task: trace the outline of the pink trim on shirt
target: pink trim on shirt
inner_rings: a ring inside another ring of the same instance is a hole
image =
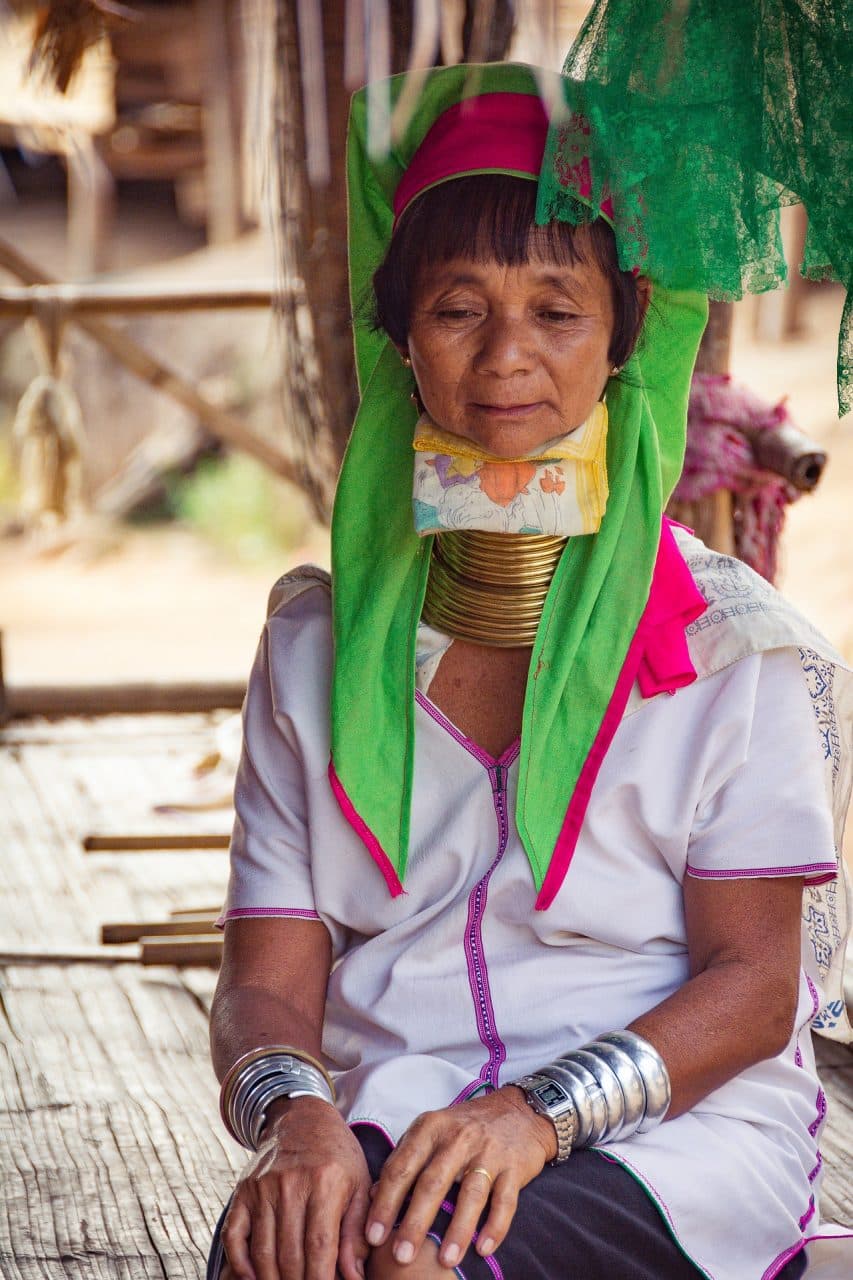
[[[816,863],[793,866],[725,869],[707,869],[697,868],[688,863],[686,868],[687,874],[694,878],[707,879],[727,879],[768,876],[782,877],[821,872],[820,883],[837,876],[837,868],[835,863]],[[815,882],[809,879],[809,883]]]
[[[308,920],[321,920],[319,915],[314,909],[301,908],[265,907],[241,908],[230,909],[220,914],[214,923],[216,929],[222,930],[228,921],[239,918],[272,917],[298,918]]]
[[[545,910],[551,905],[565,878],[571,863],[596,779],[622,718],[635,678],[645,699],[665,691],[672,692],[695,681],[697,677],[687,647],[684,628],[706,611],[707,603],[698,588],[675,541],[670,520],[664,518],[648,602],[631,643],[608,706],[569,803],[550,864],[535,904],[537,910]]]
[[[328,775],[331,787],[344,817],[366,847],[382,873],[392,897],[400,896],[404,891],[398,875],[389,858],[382,848],[377,838],[357,812],[346,792],[335,770],[333,762],[330,758],[328,769]]]
[[[520,739],[515,739],[499,757],[494,757],[456,727],[432,701],[419,690],[415,691],[415,700],[435,721],[488,770],[492,769],[496,766],[509,766],[520,753]]]
[[[778,1255],[766,1270],[760,1280],[773,1280],[790,1260],[795,1256],[806,1246],[814,1241],[838,1239],[853,1239],[853,1231],[842,1229],[832,1232],[820,1232],[805,1237]]]
[[[220,917],[224,922],[236,918],[263,917],[271,916],[278,917],[296,918],[310,920],[319,920],[320,917],[316,910],[304,908],[291,908],[268,906],[263,907],[241,908],[230,909]]]

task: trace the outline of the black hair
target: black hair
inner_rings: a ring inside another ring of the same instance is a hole
[[[610,284],[614,316],[614,328],[607,357],[615,366],[623,365],[637,344],[644,317],[643,301],[634,274],[619,269],[614,231],[601,217],[577,226],[557,220],[535,228],[536,182],[497,174],[478,174],[443,182],[419,195],[406,210],[393,234],[385,259],[374,274],[375,326],[385,330],[395,344],[405,348],[411,316],[413,287],[424,268],[459,257],[517,267],[530,260],[531,234],[536,231],[536,256],[546,256],[563,266],[593,262],[600,268]]]

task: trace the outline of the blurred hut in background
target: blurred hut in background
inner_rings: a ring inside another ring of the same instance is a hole
[[[112,213],[117,184],[170,184],[179,219],[202,230],[206,246],[171,267],[164,288],[162,267],[134,277],[143,291],[155,274],[165,314],[117,321],[118,341],[103,342],[104,320],[86,323],[87,338],[60,319],[52,364],[41,359],[40,375],[63,377],[78,393],[83,426],[83,488],[97,509],[119,514],[145,498],[165,469],[190,466],[213,447],[242,447],[300,486],[318,516],[327,517],[337,468],[354,412],[356,399],[347,287],[344,152],[349,94],[362,84],[408,69],[415,89],[419,72],[438,63],[515,57],[557,69],[590,7],[586,0],[186,0],[148,0],[128,7],[111,0],[5,0],[13,5],[3,23],[0,70],[12,90],[0,105],[0,140],[61,157],[68,175],[68,277],[88,277],[110,260]],[[785,504],[817,482],[823,462],[818,449],[798,436],[783,411],[731,396],[719,385],[714,395],[695,396],[691,431],[698,445],[673,510],[715,546],[741,554],[772,577]],[[226,309],[228,292],[256,271],[259,297],[275,276],[276,350],[271,360],[265,316],[242,312],[238,327]],[[705,376],[726,375],[731,309],[718,305],[699,365]],[[221,293],[201,325],[191,325],[167,296],[201,282],[221,281]],[[0,262],[26,286],[51,279],[38,261],[26,261],[0,244]],[[770,307],[770,327],[790,332],[796,323],[793,291],[787,303]],[[258,224],[272,228],[273,247],[256,232]],[[802,217],[788,235],[802,239]],[[71,359],[60,369],[59,344]]]

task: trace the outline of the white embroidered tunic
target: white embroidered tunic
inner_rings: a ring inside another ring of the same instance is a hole
[[[323,1049],[335,1074],[340,1106],[348,1121],[370,1121],[396,1141],[416,1115],[512,1080],[607,1030],[621,1028],[668,996],[689,978],[682,886],[685,874],[708,878],[802,875],[807,882],[833,884],[837,858],[812,686],[802,676],[812,657],[789,647],[740,657],[671,696],[631,701],[598,776],[571,866],[556,899],[546,911],[534,911],[535,887],[514,823],[517,746],[494,760],[464,737],[418,690],[411,840],[404,895],[393,899],[363,844],[342,816],[329,782],[330,595],[319,575],[291,579],[267,622],[244,707],[244,751],[237,779],[231,879],[224,919],[261,915],[320,918],[331,934],[334,959],[327,999]],[[809,1025],[822,1001],[822,968],[806,930],[795,1030],[783,1054],[749,1069],[656,1131],[601,1148],[631,1171],[651,1195],[684,1252],[712,1280],[770,1280],[814,1227],[821,1161],[818,1146],[826,1105],[814,1071]],[[433,669],[437,636],[424,635],[421,672]],[[809,889],[817,911],[827,890]]]

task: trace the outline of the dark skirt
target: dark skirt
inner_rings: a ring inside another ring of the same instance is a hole
[[[483,1259],[471,1247],[455,1271],[462,1280],[695,1280],[702,1274],[680,1250],[656,1206],[638,1182],[620,1166],[595,1151],[580,1150],[561,1166],[547,1166],[520,1194],[518,1208],[506,1239],[490,1259]],[[361,1143],[373,1181],[377,1179],[392,1146],[377,1129],[356,1125],[353,1130]],[[436,1242],[442,1240],[451,1218],[456,1189],[452,1187],[444,1206],[436,1217],[430,1235]],[[224,1212],[216,1229],[208,1265],[207,1280],[218,1280],[223,1260],[220,1233]],[[777,1280],[797,1280],[805,1271],[805,1257],[801,1252],[784,1267]]]

